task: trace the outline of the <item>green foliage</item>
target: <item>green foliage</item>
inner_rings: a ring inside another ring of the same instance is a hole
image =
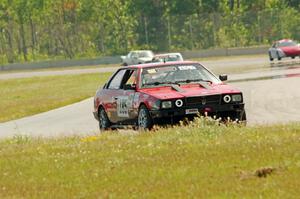
[[[229,47],[268,44],[277,39],[285,38],[300,39],[299,32],[300,17],[298,0],[253,0],[249,1],[233,0],[129,0],[59,0],[55,1],[45,0],[8,0],[0,2],[0,64],[16,62],[31,61],[61,57],[69,59],[84,57],[118,54],[122,54],[134,49],[148,47],[155,51],[161,51],[197,49],[220,47]]]

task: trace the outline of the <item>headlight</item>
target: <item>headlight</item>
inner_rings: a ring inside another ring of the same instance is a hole
[[[230,95],[226,95],[223,97],[223,100],[225,103],[229,103],[231,100],[231,96]]]
[[[183,101],[180,99],[179,99],[175,101],[175,105],[178,107],[182,107],[183,105]]]
[[[167,109],[172,107],[172,102],[170,101],[163,101],[161,106],[163,109]]]
[[[231,97],[233,102],[241,102],[242,100],[242,95],[240,94],[236,94],[238,95],[232,95]]]
[[[232,95],[232,101],[235,102],[241,102],[242,100],[242,95],[240,94],[236,94]]]

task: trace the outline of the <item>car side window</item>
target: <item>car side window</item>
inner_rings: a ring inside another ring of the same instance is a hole
[[[121,83],[123,78],[126,71],[127,70],[122,70],[118,71],[118,72],[109,83],[108,88],[109,89],[120,89]]]
[[[127,70],[125,73],[122,83],[121,88],[126,89],[130,88],[128,87],[132,88],[135,88],[137,81],[137,70]]]
[[[131,57],[132,58],[137,58],[138,56],[139,55],[135,52],[132,52]]]

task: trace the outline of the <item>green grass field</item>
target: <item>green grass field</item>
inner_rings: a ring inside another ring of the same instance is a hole
[[[37,72],[52,71],[56,71],[71,70],[88,69],[106,68],[109,67],[109,68],[114,67],[120,67],[121,63],[119,64],[106,64],[96,65],[78,66],[74,66],[60,67],[42,68],[33,69],[29,69],[21,70],[23,69],[13,70],[8,70],[0,71],[0,74],[16,73],[23,72]]]
[[[282,126],[258,127],[245,127],[217,125],[210,121],[200,119],[191,125],[158,130],[153,132],[135,133],[115,133],[109,132],[94,136],[51,139],[35,139],[27,137],[16,137],[12,139],[0,141],[0,198],[297,198],[300,194],[300,123]]]
[[[0,122],[2,122],[27,116],[43,112],[79,101],[85,99],[94,95],[98,87],[108,80],[111,73],[95,73],[93,74],[70,75],[64,76],[59,76],[39,77],[5,80],[0,80]]]

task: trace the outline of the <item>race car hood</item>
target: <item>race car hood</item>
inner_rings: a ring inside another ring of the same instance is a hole
[[[152,88],[145,88],[140,90],[140,92],[147,94],[161,100],[173,99],[196,96],[209,95],[210,95],[234,93],[240,93],[242,92],[230,86],[225,84],[212,84],[208,83],[207,86],[205,86],[198,84],[191,84],[179,86],[171,87],[173,86],[168,86]]]
[[[294,56],[296,56],[300,54],[300,46],[296,45],[298,46],[296,46],[280,47],[280,49],[288,56],[296,55]]]

